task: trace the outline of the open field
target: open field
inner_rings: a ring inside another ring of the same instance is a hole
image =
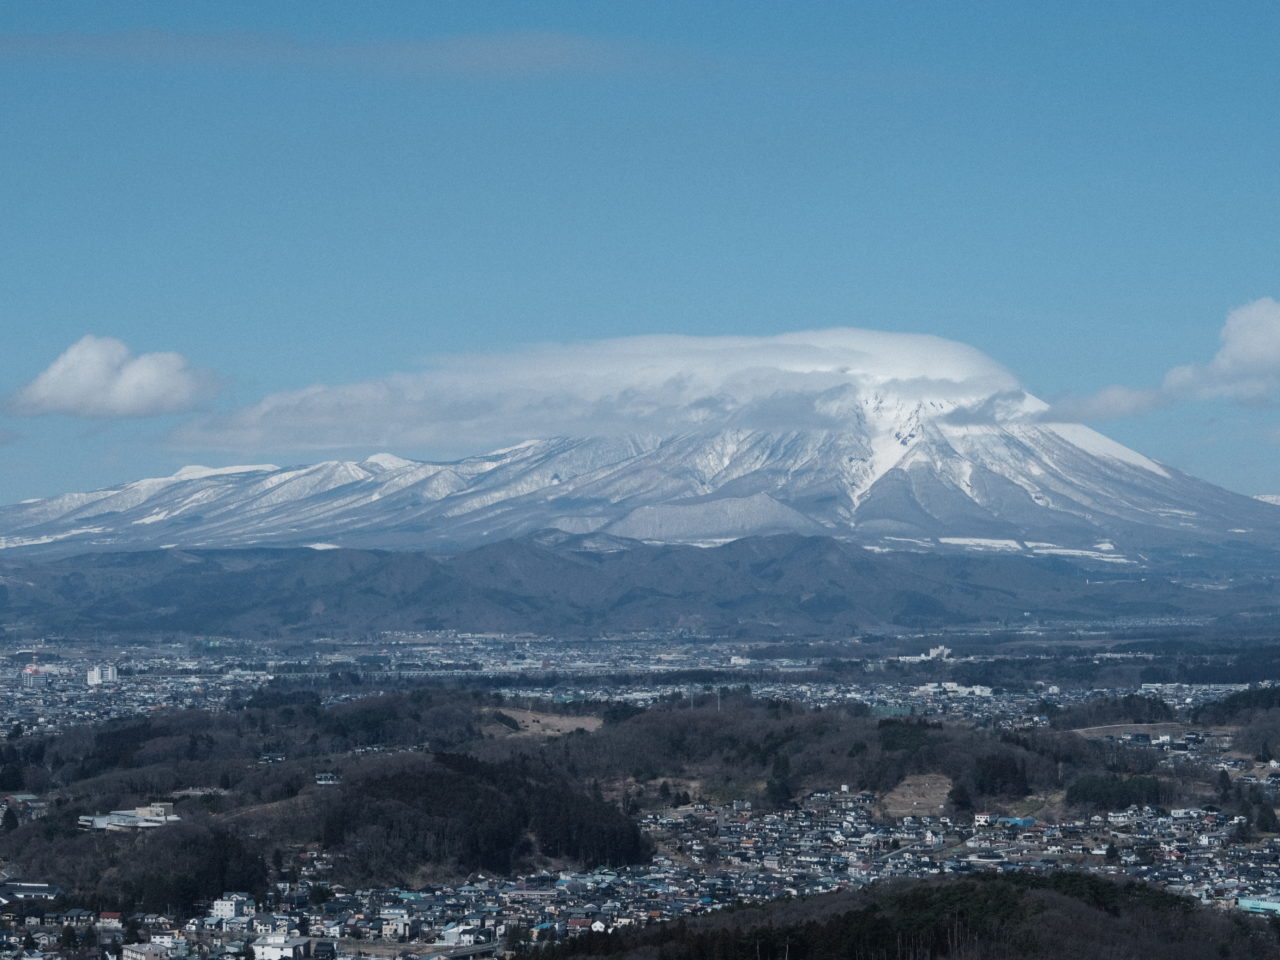
[[[543,736],[559,736],[581,728],[592,733],[603,724],[602,718],[591,716],[566,716],[520,709],[504,706],[501,712],[515,719],[520,726],[520,731],[514,735]]]
[[[911,815],[937,815],[943,812],[952,783],[949,777],[939,774],[921,774],[906,776],[900,784],[884,796],[881,804],[888,815],[896,818]]]

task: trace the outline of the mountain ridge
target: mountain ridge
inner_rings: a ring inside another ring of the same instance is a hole
[[[96,632],[310,637],[400,631],[448,630],[590,636],[665,631],[761,638],[792,636],[849,637],[872,628],[934,629],[952,626],[1022,627],[1035,619],[1062,623],[1131,621],[1220,624],[1218,630],[1273,629],[1280,612],[1275,568],[1215,576],[1190,563],[1140,575],[1115,565],[1091,567],[1060,557],[919,553],[872,553],[848,541],[795,535],[743,538],[715,548],[625,542],[599,534],[544,533],[501,541],[449,556],[392,551],[257,548],[215,551],[174,549],[17,560],[0,558],[0,621],[15,635]]]
[[[653,434],[532,440],[478,456],[445,462],[417,461],[382,452],[358,461],[327,461],[307,466],[185,467],[169,477],[143,479],[104,490],[27,501],[0,508],[0,551],[50,554],[159,548],[336,547],[449,553],[550,528],[574,534],[598,533],[645,542],[711,545],[746,537],[788,533],[840,537],[874,550],[961,550],[1068,556],[1103,562],[1139,562],[1154,551],[1280,548],[1280,511],[1272,504],[1224,490],[1145,457],[1082,425],[1039,422],[1044,405],[1025,395],[1006,402],[1005,419],[975,418],[972,409],[934,399],[908,402],[878,394],[841,399],[842,428],[724,427],[664,436]]]

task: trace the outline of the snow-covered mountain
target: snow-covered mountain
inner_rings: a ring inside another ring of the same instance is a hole
[[[961,549],[1057,555],[1120,563],[1163,548],[1186,550],[1227,543],[1271,549],[1280,543],[1280,508],[1218,488],[1155,462],[1081,425],[1037,422],[1042,404],[1022,393],[1006,401],[998,416],[978,416],[954,402],[869,393],[842,401],[840,427],[795,429],[727,425],[670,436],[544,439],[452,463],[418,462],[382,453],[358,462],[334,461],[305,466],[188,467],[169,477],[140,480],[106,490],[41,499],[0,508],[0,550],[61,553],[167,547],[330,546],[447,552],[547,529],[660,542],[713,543],[754,535],[794,532],[852,539],[871,549]]]

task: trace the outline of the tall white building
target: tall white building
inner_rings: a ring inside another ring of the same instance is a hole
[[[87,674],[87,685],[94,686],[115,682],[119,679],[117,669],[114,665],[108,664],[91,667]]]
[[[255,911],[256,907],[254,900],[249,894],[241,892],[224,892],[223,896],[212,903],[210,913],[213,918],[224,919],[249,915]]]

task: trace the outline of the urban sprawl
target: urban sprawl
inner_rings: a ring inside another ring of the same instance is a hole
[[[277,884],[264,898],[229,890],[194,920],[154,914],[123,916],[66,906],[62,892],[39,877],[18,877],[10,866],[0,877],[1,948],[12,955],[49,956],[87,945],[122,943],[122,960],[221,956],[276,960],[359,955],[439,957],[493,956],[516,942],[535,943],[701,914],[731,905],[836,891],[891,878],[993,871],[1085,870],[1138,879],[1229,909],[1280,914],[1280,839],[1255,839],[1244,821],[1209,805],[1168,810],[1133,806],[1053,823],[987,812],[948,816],[927,783],[910,782],[884,796],[837,784],[803,798],[792,810],[757,811],[744,799],[719,805],[695,801],[640,815],[655,852],[650,863],[629,867],[508,877],[486,876],[413,890],[390,888],[348,889],[327,879],[332,865],[323,849],[300,851],[295,881]],[[1013,730],[1047,724],[1037,706],[1066,706],[1096,697],[1144,693],[1182,710],[1223,697],[1242,686],[1150,683],[1117,689],[1067,690],[1047,682],[1030,691],[894,679],[888,663],[867,655],[858,678],[813,681],[812,664],[800,659],[755,660],[745,648],[663,637],[577,643],[540,638],[448,634],[392,636],[356,646],[336,643],[305,659],[262,659],[239,644],[217,640],[116,648],[111,657],[52,638],[11,671],[4,724],[11,738],[57,732],[70,726],[181,708],[224,709],[271,682],[304,685],[342,675],[375,691],[385,684],[480,681],[513,701],[612,701],[644,706],[676,695],[714,695],[712,686],[670,676],[711,669],[720,678],[741,673],[755,695],[821,708],[859,701],[877,715],[927,717]],[[1198,764],[1258,790],[1273,803],[1280,790],[1280,763],[1261,763],[1233,752],[1229,738],[1208,730],[1160,733],[1133,730],[1100,735],[1132,749],[1157,751],[1161,767]],[[147,806],[80,817],[83,830],[157,830],[176,820],[172,804],[159,800]],[[19,821],[44,817],[50,798],[16,792],[2,800]],[[948,660],[953,652],[938,644],[899,661]]]

